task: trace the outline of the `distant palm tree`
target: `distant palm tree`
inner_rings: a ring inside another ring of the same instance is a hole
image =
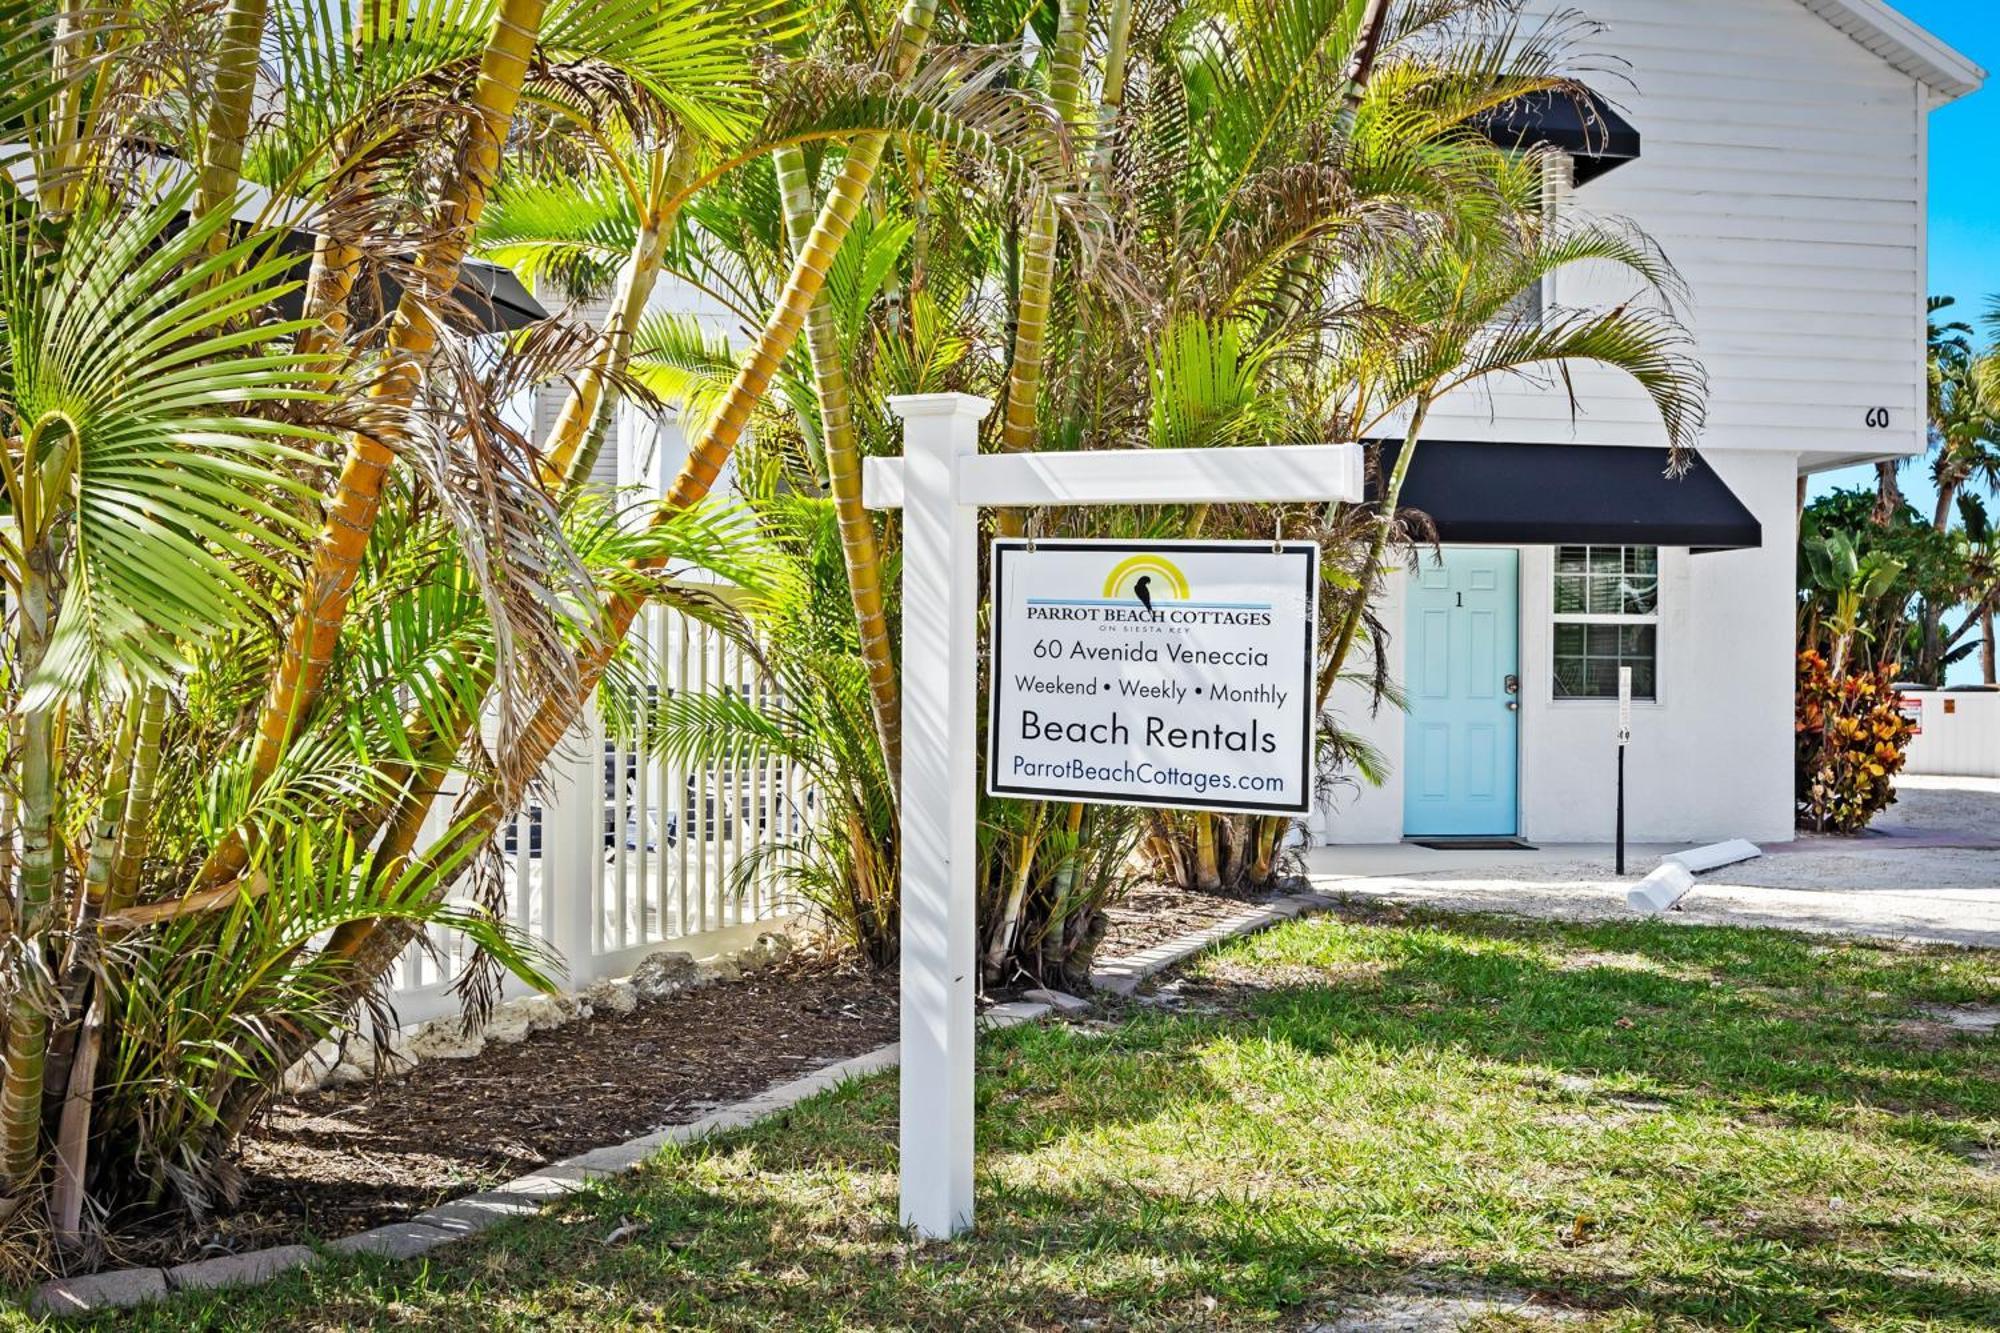
[[[1995,397],[1994,353],[1976,355],[1965,349],[1933,353],[1930,368],[1930,403],[1931,471],[1938,493],[1933,522],[1940,533],[1949,530],[1958,493],[1969,484],[1990,492],[2000,487],[2000,398]]]
[[[1956,298],[1951,296],[1930,296],[1927,301],[1927,342],[1928,412],[1927,429],[1934,443],[1937,439],[1946,367],[1964,362],[1972,357],[1972,326],[1961,320],[1940,320],[1939,316],[1957,306]],[[1905,503],[1898,476],[1904,459],[1897,458],[1877,461],[1878,518],[1885,522]],[[1939,530],[1946,526],[1951,511],[1949,501],[1943,499],[1937,509]]]

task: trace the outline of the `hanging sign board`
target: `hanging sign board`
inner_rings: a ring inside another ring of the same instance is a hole
[[[1306,814],[1313,799],[1318,548],[1314,543],[998,540],[992,544],[993,604],[987,782],[991,795],[1263,814]]]

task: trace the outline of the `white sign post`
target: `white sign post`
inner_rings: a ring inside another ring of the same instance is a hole
[[[1363,497],[1360,447],[1350,445],[978,455],[976,428],[993,404],[966,394],[893,397],[888,406],[905,421],[905,456],[867,460],[863,500],[872,509],[904,509],[901,846],[901,1218],[924,1237],[950,1238],[972,1222],[976,828],[977,544],[979,506],[1357,501]]]
[[[992,547],[993,587],[987,789],[991,795],[1303,816],[1312,806],[1319,547],[1315,543],[998,540]]]

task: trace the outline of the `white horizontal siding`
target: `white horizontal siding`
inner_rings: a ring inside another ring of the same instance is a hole
[[[1921,114],[1929,96],[1905,75],[1794,0],[1591,0],[1584,10],[1606,28],[1590,41],[1596,65],[1621,71],[1593,79],[1644,135],[1644,157],[1577,191],[1577,208],[1634,221],[1663,247],[1690,289],[1688,316],[1713,394],[1704,447],[1840,455],[1921,451],[1925,204]],[[1642,393],[1620,377],[1583,370],[1575,378],[1584,413],[1574,422],[1564,389],[1513,381],[1445,403],[1430,428],[1436,436],[1657,445],[1664,437]],[[1557,280],[1559,304],[1611,304],[1630,296],[1633,284],[1612,272],[1577,270]],[[1865,419],[1871,408],[1890,408],[1891,430],[1870,429]]]

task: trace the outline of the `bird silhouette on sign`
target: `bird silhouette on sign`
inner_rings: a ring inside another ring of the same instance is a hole
[[[1134,587],[1135,594],[1142,605],[1150,614],[1153,610],[1152,596],[1150,591],[1151,575],[1145,575],[1136,580]]]

